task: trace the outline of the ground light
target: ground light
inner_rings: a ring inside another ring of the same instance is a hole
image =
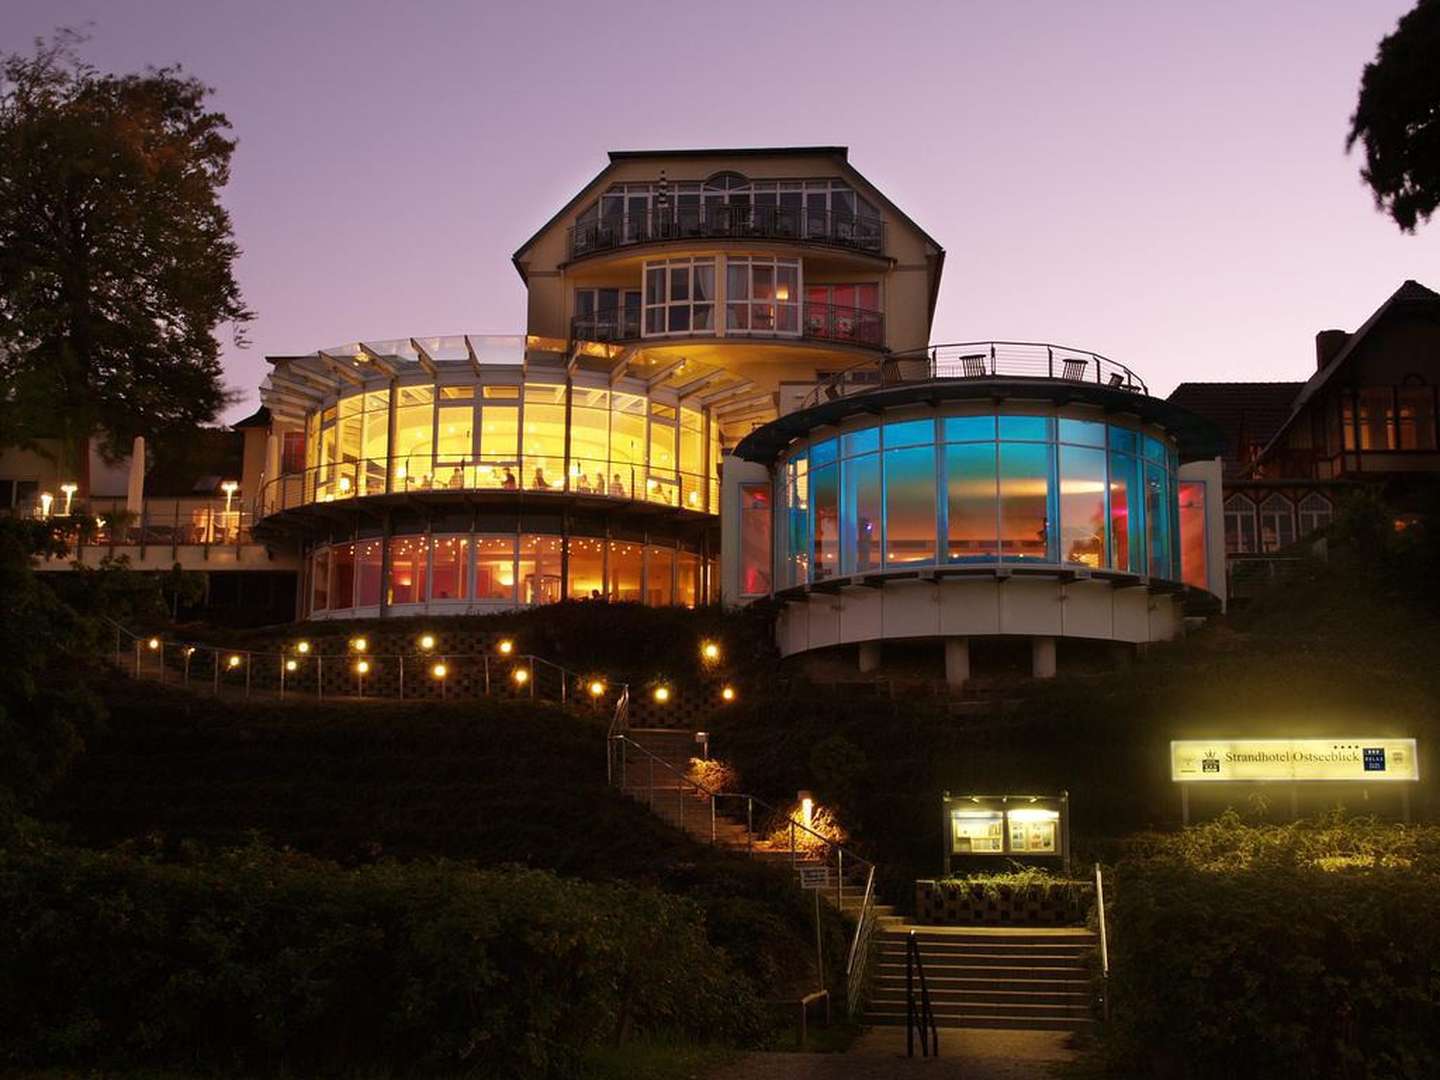
[[[591,681],[588,685],[588,691],[593,698],[598,698],[604,695],[606,687],[603,681],[597,679]]]
[[[664,704],[668,702],[671,696],[671,692],[668,686],[662,685],[655,688],[652,695],[654,701],[658,704]]]
[[[512,680],[519,686],[523,686],[529,681],[530,673],[526,668],[518,667],[512,671]]]
[[[232,654],[228,659],[227,663],[229,668],[234,669],[239,667],[242,662],[242,658],[237,654]]]
[[[153,651],[158,650],[161,644],[160,639],[153,637],[148,640],[148,648]]]
[[[296,643],[295,648],[296,652],[302,655],[305,655],[309,653],[311,646],[307,640],[301,640]]]
[[[368,646],[368,642],[366,638],[362,636],[351,640],[350,645],[353,651],[359,653],[363,653],[367,651]]]
[[[509,639],[502,639],[497,646],[497,650],[501,655],[508,656],[512,654],[514,649],[514,643]]]
[[[355,664],[355,671],[362,676],[368,673],[370,669],[370,665],[368,661],[362,659]]]
[[[732,702],[736,699],[736,691],[732,686],[726,685],[721,689],[721,699],[727,703]]]
[[[702,644],[701,651],[702,658],[708,663],[712,664],[720,660],[721,652],[719,645],[715,642],[711,641],[707,641]]]
[[[440,689],[440,695],[443,701],[446,695],[446,680],[448,673],[448,668],[445,662],[441,661],[433,664],[430,670],[431,676],[439,683]]]
[[[432,634],[426,633],[419,638],[419,645],[420,649],[427,652],[433,649],[435,645],[435,639]]]
[[[288,672],[293,672],[297,670],[298,666],[298,662],[293,659],[288,659],[285,664],[285,670]]]

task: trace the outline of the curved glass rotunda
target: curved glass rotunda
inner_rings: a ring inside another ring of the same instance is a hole
[[[778,636],[783,653],[908,638],[950,638],[952,650],[973,637],[1029,636],[1053,659],[1054,638],[1071,637],[1138,643],[1167,639],[1181,631],[1184,607],[1211,594],[1211,535],[1217,508],[1207,506],[1205,469],[1214,464],[1216,433],[1203,421],[1145,392],[1143,383],[1127,369],[1094,354],[1051,346],[986,343],[940,347],[844,373],[818,388],[803,408],[756,429],[735,450],[750,471],[736,481],[738,570],[731,587],[742,598],[770,597],[781,603]],[[774,530],[764,533],[767,510]]]

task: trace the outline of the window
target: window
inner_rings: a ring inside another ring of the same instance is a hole
[[[1140,499],[1139,461],[1132,455],[1112,448],[1109,457],[1109,502],[1110,530],[1113,558],[1112,564],[1116,569],[1145,574],[1143,512]],[[1128,440],[1122,437],[1133,433],[1111,428],[1111,445],[1134,446],[1133,438]]]
[[[322,612],[329,609],[329,583],[330,553],[328,548],[321,548],[314,553],[312,569],[311,611]]]
[[[638,484],[643,486],[646,446],[646,400],[643,396],[613,392],[611,396],[610,435],[610,475],[609,495],[620,498],[635,498]]]
[[[1006,561],[1053,561],[1049,503],[1050,499],[1051,447],[1044,443],[1000,442],[999,493],[1001,557]],[[1005,433],[1007,420],[1031,420],[1037,418],[1001,417],[1001,434]]]
[[[673,585],[675,549],[649,544],[646,549],[646,575],[645,580],[646,602],[649,606],[670,606],[673,602]]]
[[[1181,580],[1188,585],[1202,589],[1208,588],[1207,546],[1206,539],[1205,484],[1198,482],[1180,482],[1179,487],[1179,521],[1181,560]]]
[[[1173,578],[1175,574],[1172,553],[1173,536],[1172,527],[1170,476],[1163,464],[1147,461],[1144,466],[1145,488],[1145,524],[1148,541],[1148,572],[1152,577]],[[1147,451],[1152,442],[1159,443],[1146,436]]]
[[[935,558],[936,534],[935,453],[934,444],[891,449],[891,429],[908,427],[904,424],[888,425],[885,432],[884,471],[885,497],[885,566],[933,562]],[[932,433],[934,424],[926,423]]]
[[[679,334],[713,334],[715,330],[714,307],[716,282],[714,260],[675,259],[646,262],[644,272],[644,336]]]
[[[330,594],[330,608],[335,609],[344,609],[352,607],[354,602],[355,566],[355,544],[337,544],[330,549],[332,570]]]
[[[783,467],[779,479],[782,488],[779,501],[783,514],[783,521],[778,539],[779,551],[776,588],[785,588],[804,583],[808,578],[809,549],[809,490],[808,455],[803,452],[792,457]]]
[[[1386,450],[1395,448],[1393,422],[1394,393],[1390,387],[1372,387],[1359,390],[1357,395],[1360,450]]]
[[[609,485],[609,450],[610,392],[605,389],[574,387],[572,391],[570,430],[570,490],[583,494],[606,495]]]
[[[471,403],[461,405],[443,404],[437,409],[436,487],[459,489],[476,486],[472,461],[474,408]]]
[[[644,545],[633,542],[611,540],[609,546],[608,581],[609,597],[612,602],[639,602],[642,598],[642,585]]]
[[[701,562],[699,556],[693,552],[682,550],[677,553],[676,574],[675,605],[694,609],[701,595]]]
[[[840,466],[836,457],[837,440],[831,439],[813,446],[811,450],[811,486],[814,502],[812,581],[822,581],[836,576],[841,566],[839,517],[840,495]]]
[[[520,587],[520,603],[527,605],[538,605],[558,602],[562,597],[562,540],[558,536],[525,534],[520,537],[518,562]]]
[[[772,524],[770,491],[768,484],[741,484],[740,489],[740,594],[745,597],[766,596],[770,591],[771,528]]]
[[[618,288],[577,288],[575,295],[575,312],[573,336],[578,339],[602,342],[628,340],[640,337],[642,302],[642,292],[637,289]]]
[[[478,601],[503,602],[512,605],[515,601],[515,560],[516,538],[512,536],[476,536],[474,541],[475,555],[475,576],[474,599]]]
[[[952,563],[994,561],[999,556],[997,510],[997,458],[993,417],[973,417],[945,421],[945,434],[970,434],[989,429],[988,442],[951,443],[945,447],[945,484],[947,495],[947,560]]]
[[[1399,448],[1403,450],[1436,450],[1435,387],[1421,385],[1404,385],[1397,389]]]
[[[1226,499],[1224,506],[1226,549],[1229,554],[1244,554],[1257,552],[1255,505],[1251,499],[1242,495],[1233,495]]]
[[[382,590],[382,541],[378,539],[360,540],[356,545],[356,576],[357,582],[356,607],[379,607]]]
[[[432,559],[430,579],[432,600],[464,600],[467,595],[467,581],[469,574],[470,541],[468,536],[437,536],[432,539]]]
[[[602,539],[571,537],[568,542],[568,595],[573,600],[602,599],[605,594],[604,567],[606,542]]]
[[[681,504],[688,510],[703,510],[705,505],[705,459],[704,426],[702,414],[695,409],[681,408],[680,413],[679,440],[679,451],[681,494]]]
[[[1300,536],[1305,536],[1327,527],[1331,522],[1333,510],[1330,502],[1325,496],[1312,492],[1300,501],[1298,508],[1299,527],[1298,531]]]
[[[424,536],[396,537],[390,541],[390,564],[387,602],[391,605],[403,605],[423,602],[426,597],[426,580],[427,546]]]
[[[1106,455],[1104,449],[1067,445],[1059,447],[1059,484],[1061,561],[1097,568],[1108,565],[1106,546]],[[1099,424],[1099,441],[1104,442],[1104,426]]]
[[[1273,494],[1264,500],[1260,507],[1260,533],[1263,550],[1268,552],[1283,549],[1295,541],[1295,522],[1293,505],[1289,500],[1278,494]]]
[[[433,425],[434,421],[433,386],[412,386],[399,389],[395,423],[396,431],[392,475],[393,490],[401,491],[430,488],[433,463]]]
[[[726,262],[726,333],[768,335],[800,335],[800,271],[798,261],[761,258],[728,258]]]
[[[306,439],[304,431],[288,431],[283,433],[282,451],[280,467],[282,475],[289,475],[303,472],[305,465]]]
[[[518,387],[496,387],[484,387],[484,395],[480,408],[480,464],[477,469],[476,486],[514,490],[519,487],[518,437],[519,433]]]
[[[564,385],[528,384],[524,389],[523,430],[522,443],[524,454],[521,466],[520,487],[542,491],[562,490],[564,486],[566,390]]]
[[[879,285],[872,283],[807,286],[805,292],[804,333],[809,337],[873,345],[883,345],[883,318],[879,309]]]

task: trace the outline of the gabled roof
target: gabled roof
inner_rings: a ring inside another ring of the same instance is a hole
[[[512,262],[523,281],[528,282],[520,257],[547,231],[574,210],[590,191],[612,171],[618,162],[649,158],[758,157],[790,156],[830,157],[836,159],[840,166],[876,194],[894,216],[913,229],[937,251],[929,301],[929,314],[933,317],[945,255],[944,248],[879,189],[848,162],[848,146],[812,146],[806,147],[755,148],[703,148],[656,150],[609,151],[609,164],[589,181],[513,253]]]
[[[1166,400],[1210,420],[1225,434],[1223,458],[1226,476],[1238,475],[1247,464],[1245,450],[1251,444],[1267,445],[1289,416],[1293,402],[1304,383],[1297,382],[1185,382],[1178,385]]]
[[[1270,439],[1260,456],[1265,457],[1281,440],[1311,399],[1336,378],[1349,363],[1368,336],[1383,319],[1396,312],[1406,310],[1429,310],[1440,314],[1440,295],[1412,279],[1408,279],[1393,293],[1349,339],[1336,356],[1311,376],[1294,400],[1290,415]]]

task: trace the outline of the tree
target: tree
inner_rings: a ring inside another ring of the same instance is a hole
[[[1380,42],[1376,59],[1364,69],[1358,102],[1347,139],[1347,152],[1358,142],[1364,145],[1366,162],[1360,173],[1374,193],[1377,207],[1387,213],[1404,232],[1413,232],[1419,222],[1428,221],[1440,202],[1440,0],[1419,0],[1415,8],[1401,18],[1395,31]]]
[[[211,421],[231,399],[223,383],[216,329],[228,323],[242,345],[244,324],[252,318],[232,273],[239,251],[228,214],[219,201],[235,146],[225,115],[205,108],[210,89],[173,66],[127,75],[100,74],[74,54],[78,35],[63,31],[51,41],[37,41],[34,53],[0,55],[0,445],[23,445],[44,437],[63,439],[68,453],[77,455],[84,439],[98,435],[107,454],[124,453],[136,434],[160,434]]]

